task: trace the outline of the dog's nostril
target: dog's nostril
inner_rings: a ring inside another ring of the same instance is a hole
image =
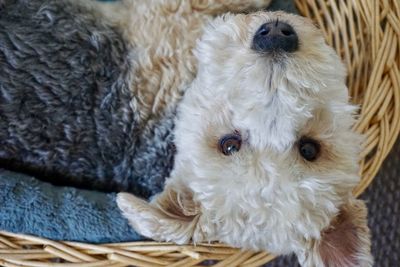
[[[290,35],[294,34],[294,32],[289,30],[283,30],[281,31],[283,35],[287,36],[291,36]]]
[[[284,22],[278,21],[273,22],[265,23],[257,30],[253,39],[252,49],[261,52],[274,52],[278,51],[285,52],[295,52],[298,48],[299,44],[298,37],[295,31],[292,26]]]

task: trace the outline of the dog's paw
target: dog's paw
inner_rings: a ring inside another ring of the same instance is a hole
[[[157,222],[157,212],[145,201],[130,194],[126,193],[119,193],[117,196],[117,204],[122,213],[125,218],[127,218],[132,227],[140,234],[146,237],[154,238],[154,233],[159,226]]]
[[[119,193],[117,196],[117,205],[122,212],[123,216],[127,218],[131,226],[140,234],[146,237],[159,241],[171,241],[179,244],[183,244],[187,243],[191,240],[197,220],[189,220],[181,215],[176,215],[162,209],[158,206],[147,202],[128,193]]]

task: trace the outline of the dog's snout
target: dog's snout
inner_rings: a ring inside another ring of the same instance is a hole
[[[254,37],[252,47],[255,51],[264,52],[284,51],[285,52],[294,52],[298,49],[299,43],[298,37],[295,31],[292,26],[284,22],[278,21],[273,22],[265,23],[258,29]]]

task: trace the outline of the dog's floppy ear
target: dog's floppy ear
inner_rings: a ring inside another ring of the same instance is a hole
[[[322,232],[320,240],[315,240],[311,242],[310,246],[304,254],[299,256],[302,266],[348,267],[355,266],[361,266],[365,267],[372,266],[373,262],[370,250],[370,235],[367,223],[367,210],[363,201],[353,199],[341,207],[339,214],[333,219],[330,226]]]
[[[193,200],[193,195],[188,189],[181,186],[172,186],[172,184],[167,184],[163,192],[156,196],[153,201],[149,203],[128,193],[119,193],[117,197],[117,203],[123,214],[138,233],[146,237],[159,241],[171,241],[180,244],[188,243],[193,237],[200,214],[200,210]]]

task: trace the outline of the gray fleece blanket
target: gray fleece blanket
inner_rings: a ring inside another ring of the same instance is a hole
[[[136,50],[127,47],[119,31],[85,8],[71,5],[62,0],[0,0],[0,230],[34,235],[59,240],[70,240],[96,243],[109,242],[134,241],[143,239],[129,227],[127,222],[121,215],[115,203],[115,192],[128,191],[146,199],[160,192],[173,164],[174,148],[172,138],[174,111],[166,111],[159,114],[141,115],[140,105],[132,105],[136,100],[131,76],[134,71],[132,61]],[[292,0],[273,2],[272,9],[294,10]]]

